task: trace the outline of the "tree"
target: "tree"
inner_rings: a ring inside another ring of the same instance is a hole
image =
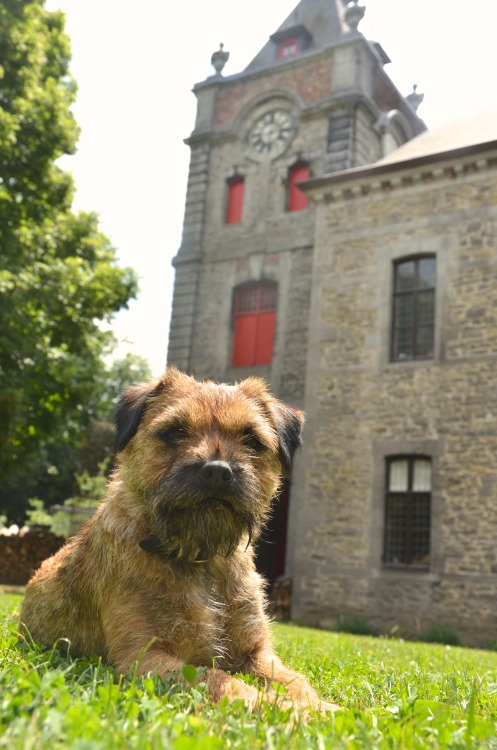
[[[101,372],[99,388],[95,395],[95,402],[92,406],[91,411],[94,416],[87,426],[81,438],[77,458],[77,466],[78,472],[87,472],[93,475],[97,474],[98,468],[103,461],[110,459],[114,451],[115,435],[113,420],[114,411],[119,397],[123,390],[134,383],[146,381],[152,376],[150,365],[146,358],[128,352],[124,357],[114,360],[107,369]],[[113,468],[112,463],[108,463],[109,469]]]
[[[118,399],[123,390],[131,385],[149,380],[153,375],[148,360],[142,356],[127,352],[122,358],[115,359],[105,371],[98,397],[98,402],[95,407],[96,416],[99,421],[112,421],[115,407]]]
[[[73,153],[79,132],[71,110],[76,88],[69,74],[70,49],[61,12],[47,13],[41,0],[4,0],[0,6],[0,402],[0,480],[5,490],[0,492],[0,508],[6,491],[39,460],[41,449],[54,442],[72,445],[83,427],[93,415],[87,404],[94,404],[104,355],[111,343],[112,335],[103,331],[102,322],[107,321],[136,294],[135,273],[117,265],[115,251],[98,227],[97,217],[92,213],[75,213],[71,210],[74,189],[72,178],[55,163],[61,155]]]

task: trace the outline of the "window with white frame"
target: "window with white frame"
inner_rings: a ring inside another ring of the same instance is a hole
[[[416,567],[428,567],[430,562],[431,501],[432,487],[432,464],[430,456],[395,456],[387,459],[384,548],[383,559],[384,564],[391,566]]]

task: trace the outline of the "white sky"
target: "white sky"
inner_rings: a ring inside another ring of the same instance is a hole
[[[132,351],[146,357],[157,375],[165,366],[174,274],[170,263],[180,245],[189,156],[189,151],[182,141],[193,130],[196,103],[191,87],[213,73],[209,58],[222,40],[231,56],[224,72],[227,76],[243,69],[296,5],[298,0],[253,0],[243,3],[232,0],[192,0],[180,3],[158,0],[46,0],[47,9],[62,8],[67,18],[66,29],[72,41],[72,72],[80,88],[74,112],[82,131],[77,155],[64,160],[64,167],[74,173],[78,190],[75,207],[98,212],[102,229],[116,246],[121,264],[133,266],[140,276],[140,297],[116,317],[115,330],[122,342],[117,355]],[[380,42],[393,62],[385,68],[402,93],[408,94],[414,82],[426,97],[418,112],[429,128],[487,107],[496,97],[497,45],[495,38],[497,3],[493,0],[360,0],[367,12],[359,28],[367,38]]]

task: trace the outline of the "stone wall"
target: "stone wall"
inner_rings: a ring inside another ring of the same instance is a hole
[[[197,303],[199,312],[192,344],[191,368],[196,377],[232,381],[255,374],[265,377],[280,397],[297,406],[303,407],[307,347],[312,259],[312,247],[304,247],[299,249],[282,251],[277,253],[255,254],[237,261],[228,258],[203,263],[199,276]],[[278,285],[278,304],[273,361],[271,365],[255,368],[231,368],[232,330],[232,291],[237,285],[249,280],[262,278],[276,281]],[[226,293],[216,293],[221,278]]]
[[[376,82],[375,70],[383,64],[362,35],[347,35],[332,48],[312,52],[229,77],[213,76],[193,88],[198,101],[195,128],[189,140],[192,152],[182,245],[175,260],[176,276],[168,361],[200,377],[232,382],[252,374],[265,377],[279,397],[300,408],[304,406],[307,370],[321,359],[321,343],[310,352],[309,343],[320,331],[314,328],[318,313],[311,315],[312,271],[319,276],[319,268],[313,260],[315,236],[315,206],[311,203],[306,210],[287,212],[288,169],[302,160],[309,163],[312,177],[373,161],[380,156],[380,137],[373,127],[386,101],[387,110],[400,108],[416,133],[425,127],[404,101],[382,70]],[[270,279],[279,285],[274,349],[271,366],[234,369],[231,365],[233,289],[243,282]],[[313,518],[325,518],[325,505],[320,508],[302,479],[302,461],[297,458],[291,490],[287,539],[287,574],[293,574],[295,562],[308,543],[306,535],[307,522],[302,525],[299,514],[311,506]],[[258,118],[277,108],[290,113],[296,131],[286,150],[273,159],[250,149],[249,135]],[[225,224],[227,181],[236,175],[245,178],[242,222]],[[334,338],[323,343],[329,361],[346,348],[347,361],[360,357],[354,340],[344,341],[342,330],[335,327]],[[362,254],[368,257],[369,244],[365,238],[356,258],[343,256],[339,273],[352,273]],[[301,586],[308,587],[307,600],[323,610],[320,596],[314,597],[314,587],[322,585],[304,575]],[[346,284],[341,293],[344,321],[355,303]],[[375,303],[367,294],[369,307],[351,325],[367,324]],[[318,569],[327,570],[326,549],[319,550]],[[322,475],[317,475],[311,482],[322,488]],[[318,473],[328,468],[316,457]],[[320,439],[326,447],[330,439],[326,432]],[[367,593],[367,587],[357,580],[357,588]],[[336,384],[336,392],[346,389],[346,384]],[[375,357],[374,344],[370,342],[371,358]],[[357,219],[351,218],[349,227],[356,227]],[[376,101],[376,90],[381,94],[381,102]],[[363,509],[356,511],[361,522]]]
[[[397,626],[410,637],[439,621],[456,629],[468,645],[488,645],[497,639],[497,330],[497,186],[495,162],[480,161],[477,168],[441,169],[421,179],[378,182],[375,186],[328,197],[318,209],[305,406],[308,415],[303,466],[298,491],[304,500],[296,524],[298,553],[294,578],[294,618],[329,627],[342,615],[361,614],[383,633]],[[398,454],[431,455],[433,464],[431,560],[429,570],[389,569],[382,564],[386,457]],[[437,260],[435,351],[433,359],[415,362],[389,362],[393,260],[421,253],[435,253]]]
[[[190,368],[191,350],[193,330],[195,324],[199,261],[201,253],[205,221],[209,176],[210,143],[204,142],[192,143],[183,230],[182,243],[179,253],[175,260],[176,272],[168,348],[168,362],[187,372]]]
[[[213,126],[217,128],[231,124],[243,106],[264,92],[286,89],[294,91],[305,105],[325,99],[330,96],[333,89],[333,49],[307,59],[298,59],[290,64],[283,67],[279,66],[248,77],[233,78],[220,87],[216,102]]]

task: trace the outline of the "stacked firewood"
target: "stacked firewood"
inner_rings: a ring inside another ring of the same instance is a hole
[[[278,621],[290,621],[291,614],[292,582],[290,578],[280,577],[274,583],[270,593],[270,611],[274,619]]]
[[[19,585],[25,585],[33,573],[39,566],[43,560],[54,554],[65,542],[64,538],[56,535],[47,529],[32,527],[25,527],[19,529],[12,527],[0,530],[0,584]]]

